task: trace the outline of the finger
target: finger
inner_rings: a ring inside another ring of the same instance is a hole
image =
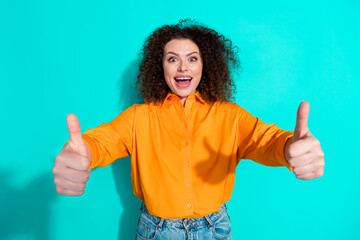
[[[302,175],[296,175],[297,180],[298,179],[305,180],[310,180],[314,178],[314,173],[313,172],[308,174]]]
[[[61,153],[56,157],[56,161],[60,163],[64,166],[71,168],[75,170],[83,171],[87,171],[89,169],[90,163],[89,159],[88,159],[80,154],[75,152],[67,151],[61,151]]]
[[[310,173],[302,175],[296,176],[298,179],[306,180],[309,180],[321,177],[322,175],[323,177],[324,172],[323,168],[320,168]]]
[[[291,158],[288,161],[291,167],[296,168],[294,167],[299,167],[307,165],[311,163],[317,159],[319,159],[318,158],[317,154],[312,151],[308,152],[307,152],[299,156]]]
[[[308,102],[304,101],[300,104],[300,105],[297,112],[297,117],[295,129],[294,134],[295,139],[297,140],[302,138],[303,137],[304,137],[308,130],[307,124],[308,122],[309,109],[310,107]]]
[[[59,194],[67,196],[79,196],[84,194],[84,191],[80,192],[77,192],[69,190],[65,188],[60,187],[56,187],[56,192]]]
[[[311,136],[310,137],[306,137],[306,138],[295,141],[290,145],[288,147],[288,155],[290,158],[294,158],[302,155],[308,152],[312,152],[310,151],[319,144],[317,139]]]
[[[90,170],[85,171],[81,171],[70,168],[65,167],[54,171],[54,176],[55,174],[57,178],[58,177],[64,178],[72,182],[81,183],[85,183],[88,181],[90,173]]]
[[[76,144],[82,145],[84,143],[82,138],[80,124],[78,119],[75,114],[68,114],[67,117],[67,124],[70,136],[70,141]]]
[[[308,174],[313,172],[321,168],[321,163],[318,162],[314,162],[314,163],[299,167],[297,167],[293,168],[293,171],[296,176],[299,176]]]
[[[56,177],[54,180],[55,185],[58,187],[64,188],[75,192],[83,192],[85,188],[86,184],[87,183],[81,183],[73,182],[61,177]]]

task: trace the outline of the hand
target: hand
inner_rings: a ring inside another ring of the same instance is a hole
[[[74,114],[69,114],[67,117],[67,123],[70,135],[70,140],[68,144],[62,149],[55,159],[55,163],[52,171],[54,174],[54,181],[56,188],[57,193],[62,195],[73,196],[79,196],[83,194],[85,189],[85,185],[89,178],[90,171],[89,167],[91,162],[91,151],[88,145],[83,141],[81,133],[79,120],[77,118]]]
[[[285,156],[290,165],[293,169],[294,173],[298,179],[307,180],[317,178],[323,176],[325,163],[324,158],[324,154],[320,145],[320,143],[310,132],[307,125],[308,117],[310,108],[309,103],[304,101],[300,105],[298,109],[297,115],[297,119],[294,133],[293,137],[289,139],[285,147]]]

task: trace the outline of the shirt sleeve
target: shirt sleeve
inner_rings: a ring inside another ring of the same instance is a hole
[[[90,169],[97,167],[103,167],[108,165],[118,159],[131,155],[132,151],[132,147],[133,129],[135,113],[135,105],[124,111],[109,123],[103,123],[96,128],[88,129],[83,135],[83,139],[89,146],[91,150],[92,154],[92,160],[90,165]]]
[[[284,148],[287,140],[293,136],[293,131],[289,131],[283,130],[274,124],[266,124],[259,119],[255,117],[241,107],[238,116],[238,127],[239,135],[238,156],[238,160],[243,159],[250,159],[265,166],[286,166],[291,171],[293,171],[285,157]]]

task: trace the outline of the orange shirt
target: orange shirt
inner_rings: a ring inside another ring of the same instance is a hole
[[[218,211],[221,205],[229,200],[234,186],[235,174],[235,168],[241,159],[251,159],[261,164],[271,166],[285,166],[292,170],[284,156],[284,147],[286,140],[292,136],[293,132],[282,130],[273,124],[266,124],[246,111],[236,104],[216,102],[212,104],[207,104],[198,93],[189,95],[183,107],[178,96],[169,93],[162,104],[149,103],[132,106],[124,111],[108,124],[104,123],[97,127],[86,131],[83,135],[84,141],[88,143],[92,151],[92,160],[90,168],[106,166],[119,158],[131,155],[131,173],[133,193],[144,202],[151,214],[163,218],[198,218]]]

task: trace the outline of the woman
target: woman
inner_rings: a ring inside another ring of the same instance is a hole
[[[95,167],[107,166],[119,158],[131,155],[131,170],[133,193],[143,201],[137,232],[137,239],[231,239],[231,226],[225,203],[230,199],[234,184],[235,168],[241,159],[251,159],[267,166],[286,166],[300,179],[311,179],[322,176],[324,165],[323,153],[319,143],[311,134],[307,127],[309,105],[304,101],[299,108],[295,132],[282,130],[273,124],[265,124],[236,104],[230,103],[234,84],[230,76],[230,63],[234,68],[239,64],[231,42],[215,31],[186,20],[176,25],[166,25],[153,32],[145,42],[138,80],[139,92],[143,96],[145,103],[131,106],[108,124],[104,123],[96,128],[88,130],[81,136],[80,125],[75,115],[68,115],[67,119],[70,136],[70,141],[57,156],[53,170],[56,189],[59,194],[74,196],[82,195],[91,169]]]

